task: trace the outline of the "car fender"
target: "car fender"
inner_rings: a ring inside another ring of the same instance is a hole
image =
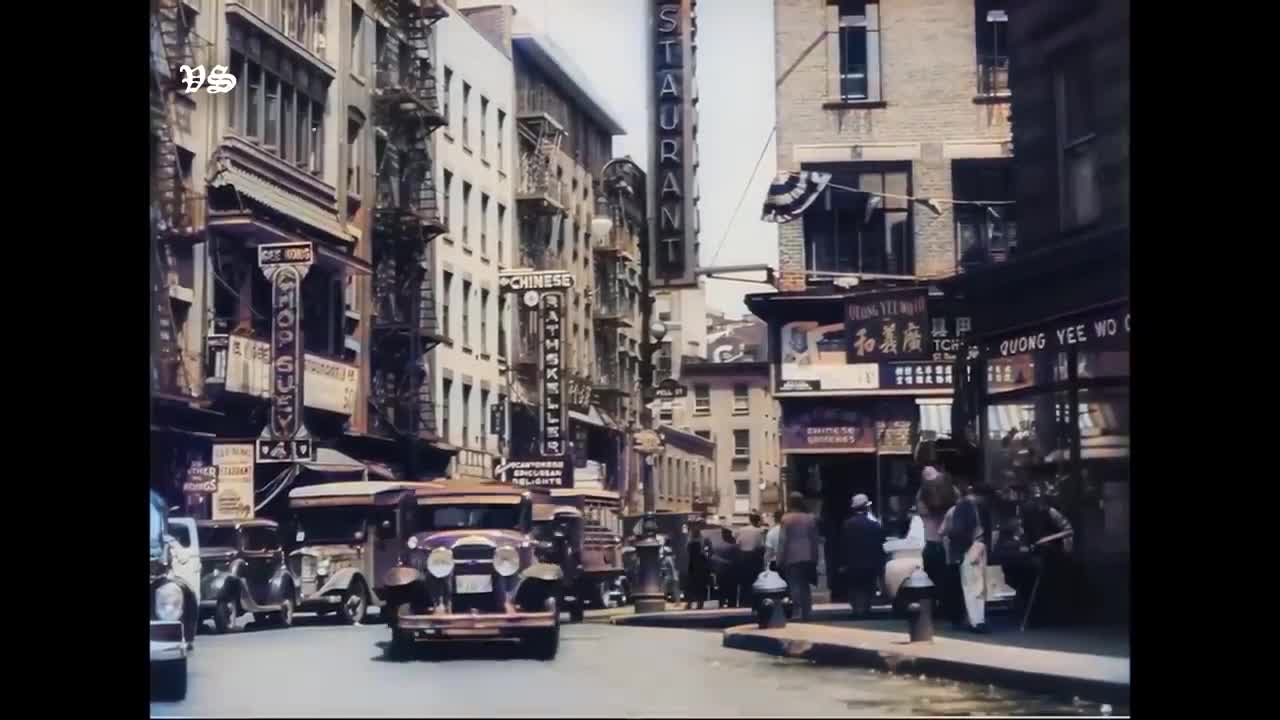
[[[291,571],[283,567],[272,577],[269,586],[269,596],[274,603],[282,602],[286,595],[286,588],[290,588],[290,592],[296,604],[296,596],[298,585]]]
[[[243,584],[238,576],[233,570],[237,569],[233,566],[232,570],[222,571],[216,571],[205,576],[202,580],[201,597],[203,601],[213,602],[222,597],[224,592],[232,592],[239,600],[239,594],[242,590]]]
[[[415,568],[401,565],[391,568],[384,574],[383,578],[382,587],[386,589],[394,589],[408,586],[425,580],[423,573]]]
[[[558,582],[562,580],[564,576],[563,571],[559,565],[548,563],[534,563],[520,573],[520,580],[534,579],[549,582]]]
[[[342,568],[335,573],[317,592],[318,595],[323,595],[331,592],[344,591],[349,588],[354,579],[359,578],[363,581],[364,579],[358,568]],[[369,585],[365,582],[366,587]]]

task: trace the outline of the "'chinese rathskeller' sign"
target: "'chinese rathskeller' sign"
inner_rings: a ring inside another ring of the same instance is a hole
[[[877,294],[851,298],[846,305],[846,320],[849,362],[920,359],[928,357],[932,348],[926,350],[925,335],[930,329],[927,307],[927,289],[906,292]]]
[[[656,116],[654,151],[654,196],[657,200],[656,232],[652,240],[651,278],[655,287],[692,287],[697,285],[697,212],[696,169],[693,161],[696,151],[696,126],[688,120],[695,116],[693,72],[694,72],[692,33],[695,23],[691,0],[659,0],[655,6],[654,71]]]

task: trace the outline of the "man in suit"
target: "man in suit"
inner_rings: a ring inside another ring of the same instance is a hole
[[[812,614],[812,601],[811,586],[817,584],[817,569],[819,536],[816,517],[806,511],[805,499],[801,493],[794,492],[789,495],[788,502],[789,511],[781,518],[778,557],[778,563],[787,582],[792,600],[796,603],[799,621],[808,621]]]
[[[852,515],[843,523],[840,540],[844,564],[843,570],[848,584],[849,600],[855,620],[869,616],[871,600],[874,594],[877,580],[883,572],[886,559],[883,544],[887,538],[882,525],[870,515],[871,502],[867,495],[859,493],[853,497],[851,505]]]
[[[755,581],[764,568],[765,538],[765,530],[762,526],[762,518],[759,511],[753,509],[749,516],[749,525],[738,529],[736,534],[739,548],[738,567],[735,573],[739,583],[739,592],[738,597],[740,606],[751,607],[753,602],[752,587]]]

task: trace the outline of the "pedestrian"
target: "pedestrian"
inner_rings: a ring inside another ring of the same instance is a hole
[[[948,583],[948,567],[940,533],[940,527],[945,515],[958,499],[958,495],[949,478],[932,466],[926,466],[922,472],[922,482],[916,498],[916,505],[924,527],[924,547],[922,555],[923,568],[936,588],[934,600],[940,613],[945,609]]]
[[[778,562],[793,601],[796,605],[800,621],[809,621],[812,615],[812,600],[811,587],[817,584],[817,565],[820,540],[816,517],[807,511],[804,496],[798,492],[789,494],[788,507],[792,510],[781,517],[778,556]]]
[[[678,602],[680,598],[679,581],[679,574],[674,555],[668,541],[661,549],[661,561],[664,595],[668,602]]]
[[[946,514],[941,529],[950,573],[948,579],[950,590],[947,601],[953,624],[980,633],[988,632],[985,617],[987,552],[989,545],[990,519],[986,501],[981,497],[981,489],[973,484],[966,484],[963,496]]]
[[[701,528],[695,527],[692,531],[691,538],[688,544],[688,566],[685,610],[691,609],[694,604],[701,610],[707,597],[710,572],[709,560],[711,549],[709,542],[702,534]]]
[[[779,510],[775,510],[772,515],[772,524],[766,534],[765,541],[765,566],[769,569],[776,571],[780,570],[777,564],[777,553],[779,544],[781,524],[781,520],[783,513]]]
[[[1064,622],[1073,614],[1070,600],[1073,589],[1070,582],[1071,570],[1070,557],[1074,547],[1074,529],[1066,516],[1050,504],[1043,494],[1035,492],[1021,508],[1023,533],[1039,575],[1039,588],[1035,590],[1034,605],[1027,617],[1040,626]],[[1015,587],[1023,604],[1030,602],[1035,576],[1031,575],[1031,583],[1023,582]]]
[[[738,582],[735,571],[737,569],[739,553],[735,535],[731,528],[724,526],[720,528],[719,542],[713,545],[712,566],[716,576],[717,596],[720,608],[731,608],[737,606],[737,598]]]
[[[862,619],[869,616],[871,603],[879,578],[883,574],[886,556],[883,546],[887,538],[884,528],[870,513],[872,504],[867,495],[859,493],[852,498],[850,516],[842,525],[840,537],[842,555],[845,564],[842,570],[848,585],[849,599],[854,619]]]
[[[755,581],[764,568],[765,540],[765,530],[762,526],[762,516],[753,508],[750,512],[748,526],[738,529],[736,534],[738,549],[738,563],[735,572],[739,584],[738,599],[741,606],[748,607],[753,605],[752,588]]]

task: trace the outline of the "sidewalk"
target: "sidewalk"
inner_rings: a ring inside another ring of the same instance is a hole
[[[934,643],[909,643],[903,621],[871,621],[858,622],[788,624],[786,628],[763,630],[754,625],[742,625],[725,630],[722,645],[726,647],[809,660],[819,664],[861,666],[899,674],[918,675],[1000,686],[1067,697],[1077,696],[1091,701],[1129,704],[1130,687],[1130,665],[1127,636],[1121,640],[1120,633],[1062,630],[1021,633],[1006,628],[985,636],[942,630],[935,633]],[[1065,651],[1089,647],[1094,653]],[[1095,649],[1091,644],[1098,638],[1105,638]]]
[[[682,604],[668,603],[666,612],[658,613],[635,614],[632,607],[624,608],[629,611],[610,616],[611,624],[638,627],[653,627],[703,629],[723,629],[752,622],[751,608],[684,610]],[[814,620],[819,622],[845,620],[850,617],[850,606],[845,603],[814,604]],[[872,606],[872,612],[879,616],[888,616],[890,609],[888,605]],[[592,619],[592,612],[587,612],[587,620]],[[596,612],[618,612],[614,610]]]

